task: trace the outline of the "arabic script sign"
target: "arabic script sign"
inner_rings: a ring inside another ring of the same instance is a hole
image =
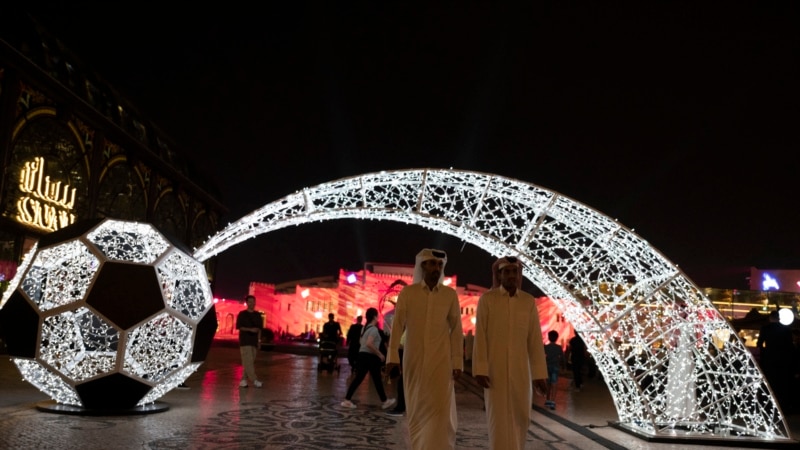
[[[17,202],[17,221],[48,231],[54,231],[67,226],[75,222],[75,215],[71,213],[75,202],[76,188],[72,188],[68,185],[62,185],[61,181],[52,182],[49,176],[44,175],[44,158],[38,156],[31,161],[26,162],[20,174],[20,187],[21,195]]]

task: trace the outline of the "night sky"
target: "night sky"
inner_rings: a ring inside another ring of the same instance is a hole
[[[620,221],[676,263],[698,286],[748,289],[749,268],[800,268],[800,209],[797,198],[800,128],[800,16],[797,2],[637,2],[582,6],[568,2],[536,2],[524,7],[477,6],[471,2],[447,2],[457,6],[403,6],[393,2],[296,2],[198,3],[190,10],[153,11],[150,6],[115,2],[40,2],[31,11],[46,27],[137,106],[211,174],[230,210],[223,224],[304,187],[374,171],[411,168],[458,169],[500,174],[556,191]],[[358,270],[367,262],[412,263],[419,248],[438,247],[450,253],[446,273],[459,275],[459,284],[489,285],[491,258],[484,251],[439,233],[387,222],[331,221],[270,233],[231,248],[219,256],[216,296],[242,298],[251,280],[272,283],[338,274],[339,268]]]

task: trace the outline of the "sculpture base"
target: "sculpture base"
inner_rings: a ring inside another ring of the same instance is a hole
[[[44,412],[73,415],[100,416],[140,415],[157,413],[169,410],[169,404],[157,401],[146,405],[131,408],[113,409],[91,409],[73,405],[60,404],[52,400],[50,401],[41,402],[36,405],[37,409]]]
[[[633,426],[617,422],[609,422],[610,426],[649,442],[678,444],[689,445],[706,445],[720,447],[755,448],[762,449],[797,449],[800,443],[796,440],[789,438],[763,439],[754,437],[716,436],[702,436],[676,430],[673,436],[665,434],[655,435],[646,432]]]

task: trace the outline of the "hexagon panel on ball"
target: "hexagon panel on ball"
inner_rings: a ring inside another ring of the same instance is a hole
[[[10,356],[24,378],[60,405],[86,411],[121,411],[144,407],[152,403],[188,378],[203,362],[217,327],[217,320],[207,276],[203,265],[148,223],[103,219],[79,223],[46,236],[25,257],[0,304],[0,324]]]

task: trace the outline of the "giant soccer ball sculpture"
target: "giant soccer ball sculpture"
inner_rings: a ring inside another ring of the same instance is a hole
[[[149,224],[104,219],[72,225],[42,238],[26,257],[3,298],[0,310],[0,328],[4,333],[9,355],[25,379],[54,400],[58,406],[86,412],[145,410],[198,369],[206,357],[218,324],[207,276],[202,264],[174,244]]]

